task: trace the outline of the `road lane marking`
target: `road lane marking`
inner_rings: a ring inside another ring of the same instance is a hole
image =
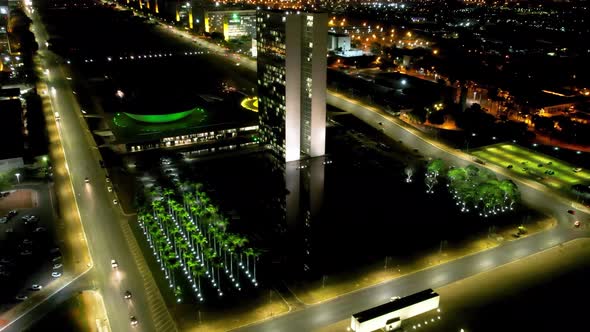
[[[79,275],[75,277],[70,281],[63,285],[52,293],[44,298],[42,301],[37,302],[34,306],[30,307],[24,312],[11,321],[7,324],[1,327],[0,326],[0,331],[3,331],[10,326],[23,317],[27,315],[33,310],[48,300],[62,290],[67,287],[80,278],[88,273],[91,269],[92,268],[88,268],[88,269]]]

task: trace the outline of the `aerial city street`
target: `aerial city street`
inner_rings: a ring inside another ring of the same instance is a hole
[[[420,0],[356,1],[0,0],[0,319],[0,332],[25,331],[212,331],[330,331],[584,331],[590,271],[590,68],[590,31],[585,23],[590,12],[585,0]]]

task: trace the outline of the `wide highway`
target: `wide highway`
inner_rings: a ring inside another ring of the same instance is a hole
[[[47,74],[45,80],[52,107],[59,119],[55,119],[63,148],[80,215],[94,264],[92,285],[100,291],[103,296],[111,331],[175,331],[176,327],[143,257],[120,206],[114,203],[115,195],[107,191],[107,172],[99,165],[100,155],[67,78],[71,76],[63,60],[45,48],[48,35],[37,15],[32,14],[33,28],[37,41],[40,46],[39,54]],[[140,323],[134,327],[130,324],[130,316],[135,316]],[[123,296],[126,290],[132,291],[132,300],[126,300]],[[110,266],[113,258],[119,263],[117,269]]]

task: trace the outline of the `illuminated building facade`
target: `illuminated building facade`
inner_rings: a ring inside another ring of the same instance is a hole
[[[271,11],[258,11],[256,23],[258,91],[259,105],[259,129],[262,142],[268,145],[278,158],[287,162],[298,160],[303,156],[310,157],[323,156],[325,152],[326,98],[326,61],[328,16],[324,13],[314,13]]]
[[[205,12],[205,31],[209,33],[216,32],[223,33],[225,40],[235,39],[244,36],[254,37],[256,32],[256,10],[236,10],[234,11],[211,11]]]

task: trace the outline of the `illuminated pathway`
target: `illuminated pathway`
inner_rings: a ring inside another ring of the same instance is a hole
[[[483,166],[493,171],[500,177],[510,178],[518,184],[525,204],[554,217],[558,220],[558,226],[550,230],[539,233],[514,241],[506,242],[495,248],[411,274],[371,287],[356,291],[316,305],[309,306],[275,318],[240,329],[240,331],[311,331],[347,318],[353,313],[384,302],[391,296],[403,296],[428,287],[436,288],[499,266],[570,240],[574,238],[588,235],[589,231],[572,228],[566,211],[572,207],[571,201],[549,190],[544,186],[536,182],[516,177],[503,168],[491,165]],[[328,91],[328,103],[353,114],[375,128],[380,128],[379,122],[383,122],[383,132],[396,140],[401,140],[409,149],[418,149],[422,155],[445,160],[452,165],[463,166],[475,164],[469,155],[422,136],[421,133],[378,109],[367,106],[334,92]],[[216,45],[212,45],[201,39],[167,26],[161,26],[171,34],[184,35],[186,41],[194,46],[194,42],[214,53],[225,54],[225,50]],[[251,70],[256,70],[255,61],[235,54],[230,60]],[[578,217],[582,220],[588,220],[588,208],[578,207]]]
[[[63,212],[64,219],[76,218],[71,211],[75,207],[88,237],[88,246],[94,262],[91,272],[82,278],[78,275],[72,278],[87,281],[81,286],[77,281],[56,290],[48,300],[19,316],[8,320],[14,322],[9,326],[9,330],[20,331],[25,319],[32,320],[40,318],[51,309],[57,301],[80,289],[91,287],[98,289],[103,296],[111,331],[175,331],[176,327],[152,276],[119,205],[113,205],[113,194],[107,192],[106,173],[99,165],[100,155],[67,80],[66,68],[59,65],[60,59],[52,53],[42,48],[39,52],[48,74],[45,78],[48,88],[40,87],[40,91],[48,96],[44,105],[49,134],[54,142],[58,136],[63,149],[51,150],[52,158],[60,158],[60,152],[66,161],[62,167],[55,166],[59,176],[70,177],[71,194],[58,188],[58,194],[70,208]],[[33,28],[38,44],[45,45],[47,34],[35,15],[33,15]],[[131,327],[129,318],[131,315],[136,316],[139,322],[139,326]],[[131,301],[124,300],[123,295],[126,290],[130,290],[134,296]],[[110,263],[111,259],[116,259],[119,264],[119,269],[113,269]],[[52,118],[53,112],[59,112],[59,122]],[[88,176],[90,183],[83,181]],[[74,253],[79,249],[73,248]]]
[[[362,104],[355,100],[332,91],[328,91],[328,104],[349,112],[375,128],[383,128],[383,133],[396,140],[401,140],[409,149],[418,149],[423,155],[444,160],[451,164],[459,166],[475,165],[488,168],[502,178],[509,178],[519,185],[523,201],[527,205],[554,217],[558,220],[558,227],[514,241],[506,242],[498,247],[408,275],[371,287],[360,290],[268,320],[239,329],[239,331],[311,331],[348,318],[351,314],[385,302],[392,296],[406,295],[429,287],[436,288],[497,267],[557,245],[575,238],[590,235],[589,231],[573,228],[566,212],[574,206],[570,200],[550,190],[540,183],[515,176],[501,167],[490,165],[482,166],[473,162],[471,156],[425,137],[419,132],[381,110]],[[222,54],[226,51],[216,45],[212,45],[201,39],[179,30],[167,28],[171,33],[186,36],[214,53]],[[256,71],[255,61],[239,55],[234,55],[235,59],[241,66]],[[588,209],[582,206],[574,205],[578,210],[578,217],[583,220],[588,220]],[[384,122],[383,127],[378,122]]]

